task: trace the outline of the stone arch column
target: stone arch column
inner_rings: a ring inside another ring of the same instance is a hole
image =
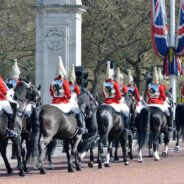
[[[82,5],[81,0],[37,0],[37,5],[34,7],[36,11],[36,85],[41,84],[42,100],[42,104],[47,104],[51,102],[51,98],[49,92],[49,87],[52,81],[55,76],[56,68],[58,60],[58,56],[62,56],[63,60],[67,73],[68,73],[72,63],[77,66],[81,64],[81,36],[82,18],[82,14],[86,11],[86,7]]]

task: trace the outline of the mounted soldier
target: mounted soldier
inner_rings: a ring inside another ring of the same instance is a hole
[[[81,116],[81,114],[78,108],[76,108],[76,101],[74,105],[73,106],[71,99],[71,92],[69,82],[70,81],[66,80],[66,71],[63,64],[62,59],[59,55],[59,59],[57,68],[56,72],[56,76],[52,82],[51,86],[50,87],[50,93],[53,98],[52,100],[52,104],[51,105],[55,106],[65,113],[69,113],[71,111],[76,114],[76,117],[79,127],[81,127],[83,124]],[[79,129],[79,133],[83,133],[85,132],[83,128],[80,128]]]
[[[147,92],[148,100],[148,106],[154,106],[158,107],[166,114],[167,120],[168,125],[169,129],[172,129],[172,123],[171,114],[168,107],[169,107],[168,103],[166,103],[166,100],[165,87],[163,86],[164,85],[159,83],[159,77],[156,66],[155,68],[154,66],[153,78],[152,82],[148,84]]]
[[[77,97],[81,94],[80,87],[77,85],[76,80],[75,70],[75,66],[73,63],[72,65],[69,76],[69,86],[70,84],[71,97],[70,101],[72,108],[71,106],[71,111],[75,113],[76,115],[77,121],[78,119],[79,132],[84,133],[88,133],[88,132],[85,126],[85,123],[83,115],[79,108],[78,103]]]

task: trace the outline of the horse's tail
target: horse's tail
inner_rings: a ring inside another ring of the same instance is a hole
[[[147,144],[149,138],[150,132],[150,122],[151,110],[149,108],[146,108],[142,109],[142,110],[140,114],[140,119],[138,127],[138,138],[139,148],[141,148],[146,144]]]
[[[31,122],[32,127],[31,142],[31,153],[28,159],[30,163],[35,163],[36,160],[37,162],[38,157],[40,154],[40,143],[39,145],[41,134],[40,128],[39,115],[41,108],[40,106],[36,108],[33,112],[31,116],[32,120],[32,124]]]

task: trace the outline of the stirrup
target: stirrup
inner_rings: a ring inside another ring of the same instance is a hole
[[[80,127],[78,129],[78,133],[80,134],[84,134],[88,133],[88,130],[86,128]]]

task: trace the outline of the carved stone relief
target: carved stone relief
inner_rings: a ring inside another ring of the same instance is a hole
[[[57,50],[63,51],[64,47],[64,45],[65,33],[63,29],[59,28],[55,28],[57,27],[53,28],[49,28],[46,33],[45,38],[46,43],[47,47],[50,51],[59,51]]]

